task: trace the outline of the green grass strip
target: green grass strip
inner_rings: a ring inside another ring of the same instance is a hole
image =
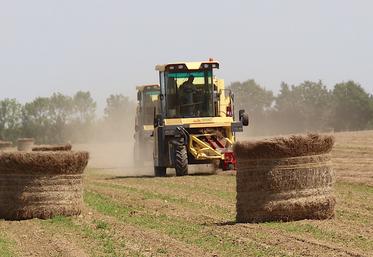
[[[203,209],[207,209],[211,212],[213,212],[219,216],[225,219],[229,219],[230,220],[234,218],[235,213],[230,209],[225,208],[218,206],[207,206],[200,203],[193,202],[188,199],[184,197],[178,197],[169,195],[136,188],[131,186],[94,182],[96,183],[92,183],[92,185],[100,187],[108,188],[112,189],[123,190],[130,193],[140,194],[143,199],[158,200],[166,201],[172,203],[185,207],[185,208],[198,210]]]
[[[1,232],[0,233],[0,256],[3,257],[12,257],[17,256],[13,250],[15,243],[9,239]]]
[[[226,235],[222,236],[215,233],[214,226],[206,226],[189,222],[185,220],[160,214],[150,214],[140,209],[124,205],[115,201],[108,197],[89,191],[85,191],[84,198],[87,205],[106,215],[112,216],[124,222],[139,226],[144,228],[156,230],[176,239],[212,252],[218,251],[225,254],[227,256],[240,256],[244,255],[259,256],[267,256],[282,255],[276,247],[263,248],[253,242],[243,243],[242,242],[238,243],[237,240]]]
[[[335,186],[338,191],[352,191],[355,193],[359,193],[360,195],[362,194],[368,197],[373,197],[373,187],[368,185],[355,183],[341,182],[337,182]]]
[[[52,218],[53,219],[40,221],[43,225],[51,227],[55,231],[56,228],[63,228],[72,231],[76,232],[83,236],[91,239],[98,243],[100,248],[101,248],[106,256],[123,256],[123,253],[120,252],[120,249],[117,249],[116,243],[113,239],[110,232],[110,226],[104,221],[99,220],[97,221],[95,220],[91,227],[87,224],[81,225],[74,223],[71,217],[56,216]],[[95,253],[94,249],[90,249],[91,253],[94,257]],[[131,256],[140,256],[136,253],[131,253],[130,257]],[[121,247],[125,247],[125,245],[121,245]]]
[[[231,192],[209,188],[205,186],[201,186],[197,184],[192,182],[190,184],[184,183],[186,184],[174,183],[172,182],[174,181],[167,181],[164,183],[162,183],[162,186],[172,189],[183,189],[183,191],[191,192],[196,193],[205,193],[211,195],[216,196],[224,200],[232,201],[236,198],[236,194],[235,192]],[[227,180],[227,184],[232,184],[232,188],[234,188],[234,184]]]
[[[371,220],[373,211],[373,205],[371,204],[373,201],[373,187],[371,186],[360,184],[342,182],[338,182],[335,186],[336,190],[337,202],[337,209],[339,203],[341,208],[348,209],[345,211],[353,213],[356,219],[366,219]],[[362,214],[365,211],[366,215]]]

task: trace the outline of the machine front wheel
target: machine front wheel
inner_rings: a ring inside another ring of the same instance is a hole
[[[166,175],[166,167],[158,167],[154,166],[154,175],[157,177],[165,177]]]
[[[179,176],[183,176],[188,175],[188,157],[187,150],[185,145],[177,145],[175,148],[175,154],[174,158],[175,162],[175,167],[176,175]]]

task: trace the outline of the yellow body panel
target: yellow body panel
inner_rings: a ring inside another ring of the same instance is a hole
[[[189,140],[189,147],[190,151],[194,157],[198,160],[213,159],[224,159],[224,154],[214,149],[209,145],[203,141],[199,139],[197,135],[190,135]],[[199,135],[200,136],[207,136],[205,135]]]
[[[220,95],[218,109],[219,107],[219,116],[224,117],[226,117],[227,116],[226,111],[227,107],[230,105],[231,101],[231,97],[228,92],[229,91],[225,90],[224,80],[222,79],[216,78],[214,79],[214,83],[217,87],[217,90]]]
[[[199,118],[180,118],[164,119],[164,123],[166,126],[169,125],[186,125],[186,124],[190,125],[190,128],[194,128],[213,127],[222,127],[231,126],[232,121],[233,123],[233,118],[231,117],[203,117]]]
[[[203,117],[199,118],[179,118],[165,119],[164,122],[165,126],[188,125],[189,128],[224,128],[228,137],[224,138],[232,145],[235,140],[234,136],[232,132],[231,127],[233,121],[233,117]],[[215,159],[219,159],[224,160],[224,153],[216,150],[206,143],[199,139],[201,138],[199,137],[212,136],[208,134],[203,134],[195,135],[191,134],[189,138],[189,142],[188,147],[190,153],[194,156],[196,160],[204,160],[208,159],[212,160]]]
[[[144,125],[143,128],[144,131],[153,131],[154,129],[154,125]]]
[[[208,117],[206,118],[182,118],[164,119],[164,125],[166,126],[189,125],[190,128],[206,128],[225,127],[229,127],[232,125],[233,119],[232,117]]]

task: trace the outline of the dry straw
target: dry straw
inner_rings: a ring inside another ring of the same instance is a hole
[[[20,151],[31,151],[32,148],[34,144],[34,139],[32,138],[19,138],[17,141],[17,150]]]
[[[9,149],[13,145],[11,141],[0,141],[0,151]]]
[[[67,144],[65,145],[44,145],[34,146],[32,149],[32,151],[71,151],[72,147],[72,145],[71,144]]]
[[[252,142],[239,142],[233,147],[238,160],[237,181],[237,222],[259,222],[276,220],[325,219],[334,217],[335,198],[332,191],[332,187],[334,180],[334,173],[331,167],[331,161],[329,153],[333,147],[334,137],[323,135],[310,134],[305,136],[297,135],[286,137],[280,137]]]
[[[22,152],[4,153],[0,154],[0,218],[15,220],[34,218],[48,218],[58,215],[76,215],[80,213],[83,204],[82,193],[83,184],[82,179],[83,171],[87,164],[89,156],[87,152],[80,152],[63,151],[59,152]]]
[[[334,144],[334,137],[327,135],[309,134],[307,135],[294,135],[287,137],[278,137],[256,141],[239,142],[235,144],[234,149],[238,158],[250,159],[283,158],[311,155],[325,154],[330,152]]]

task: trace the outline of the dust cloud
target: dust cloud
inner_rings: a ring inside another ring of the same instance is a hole
[[[73,146],[73,150],[80,150],[89,151],[90,157],[88,167],[96,170],[100,173],[107,175],[128,177],[137,176],[154,176],[153,165],[153,159],[148,159],[140,163],[135,163],[133,158],[134,140],[129,140],[127,141],[122,141],[105,143],[95,142],[97,143],[77,144]],[[189,174],[210,174],[214,172],[214,169],[213,165],[206,164],[202,165],[189,165]],[[175,175],[174,169],[168,169],[166,174]]]
[[[153,175],[153,163],[151,159],[141,163],[135,163],[134,156],[135,111],[133,111],[123,115],[123,118],[118,118],[114,120],[103,120],[93,128],[89,129],[89,138],[88,142],[82,143],[73,143],[73,150],[82,150],[90,152],[90,159],[88,165],[88,167],[107,174],[119,176],[142,176]]]
[[[90,129],[89,142],[83,143],[73,143],[73,150],[84,150],[90,152],[90,159],[88,167],[93,169],[100,173],[116,176],[154,176],[152,153],[153,151],[153,143],[149,142],[144,149],[140,149],[140,155],[145,158],[141,161],[135,161],[134,155],[134,149],[135,141],[134,137],[135,131],[135,110],[122,119],[118,119],[110,122],[103,122],[94,128]],[[258,139],[269,136],[291,134],[293,133],[286,133],[281,127],[271,126],[267,126],[263,120],[254,118],[248,127],[244,127],[244,132],[235,134],[238,141]],[[189,174],[204,173],[213,173],[214,169],[213,165],[190,165],[189,170]],[[297,123],[292,123],[292,131],[302,131],[302,127],[296,127]],[[171,175],[175,174],[174,169],[168,169],[167,174]]]

